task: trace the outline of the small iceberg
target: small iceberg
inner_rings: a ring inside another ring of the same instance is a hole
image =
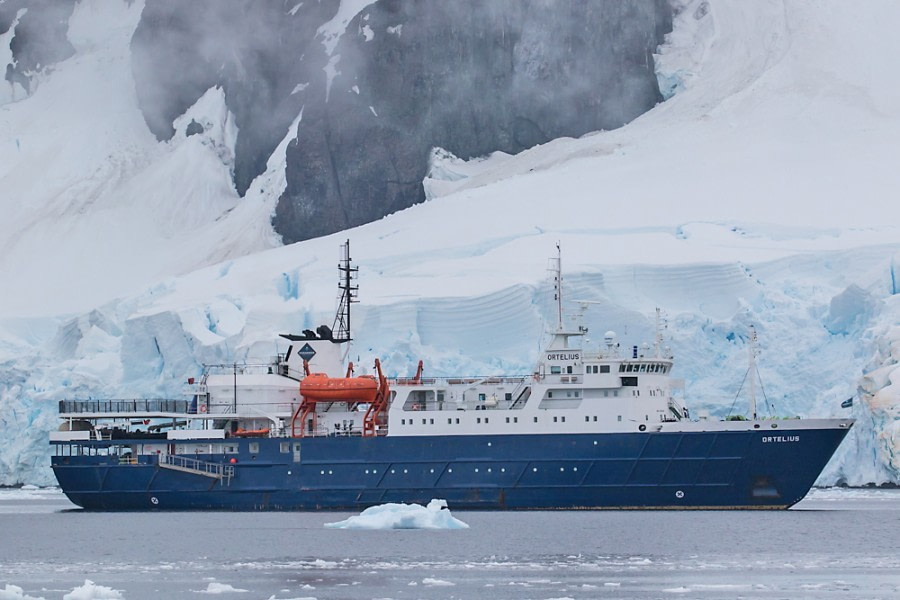
[[[453,517],[447,507],[447,501],[440,499],[432,499],[426,507],[416,504],[388,503],[367,508],[360,515],[351,517],[342,521],[324,524],[326,528],[341,529],[364,529],[368,530],[389,529],[468,529],[469,525]]]

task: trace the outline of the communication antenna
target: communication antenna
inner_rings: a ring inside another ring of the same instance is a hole
[[[332,329],[334,342],[347,342],[351,340],[351,304],[358,302],[357,296],[359,287],[357,282],[358,274],[358,267],[352,267],[348,240],[341,247],[341,258],[338,266],[340,278],[339,282],[340,298],[339,305]]]

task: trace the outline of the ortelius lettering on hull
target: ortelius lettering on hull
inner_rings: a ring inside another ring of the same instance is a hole
[[[761,419],[754,413],[745,421],[693,420],[681,397],[683,383],[670,377],[674,360],[663,344],[658,313],[656,345],[644,344],[621,356],[614,331],[604,334],[604,348],[582,348],[585,327],[563,327],[560,256],[551,261],[559,319],[531,374],[511,376],[424,378],[422,363],[413,377],[387,378],[376,360],[375,375],[354,376],[354,365],[344,363],[350,341],[350,309],[357,287],[347,244],[340,264],[342,300],[334,326],[282,337],[291,344],[270,363],[238,365],[231,370],[207,370],[186,400],[61,400],[62,427],[51,434],[52,466],[62,489],[72,501],[85,508],[123,510],[283,510],[358,509],[386,502],[424,503],[439,496],[458,509],[773,509],[789,507],[803,498],[851,427],[853,419]]]

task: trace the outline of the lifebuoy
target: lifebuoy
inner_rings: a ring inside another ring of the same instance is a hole
[[[199,409],[201,413],[203,413],[207,412],[207,408],[206,405],[200,405]]]

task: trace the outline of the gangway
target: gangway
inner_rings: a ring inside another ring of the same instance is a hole
[[[230,485],[231,480],[234,475],[234,466],[211,462],[201,461],[197,459],[168,454],[164,454],[159,456],[159,467],[208,477],[222,481],[224,485]]]

